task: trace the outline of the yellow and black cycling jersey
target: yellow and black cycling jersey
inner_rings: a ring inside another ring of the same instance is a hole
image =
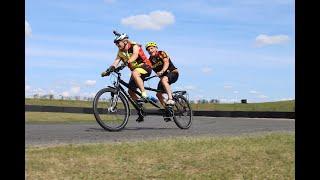
[[[136,42],[130,41],[129,44],[130,47],[129,47],[128,51],[121,51],[119,50],[117,55],[123,62],[127,62],[132,55],[133,53],[133,47],[134,45],[138,45],[139,46],[139,50],[138,57],[135,61],[130,63],[129,66],[130,70],[132,71],[137,68],[144,67],[151,68],[152,65],[150,61],[146,56],[144,53],[142,47],[141,49],[141,45],[137,44]]]
[[[164,63],[164,58],[167,58],[169,61],[169,66],[167,70],[172,71],[176,69],[177,69],[173,64],[170,58],[166,52],[164,51],[158,51],[156,55],[154,56],[150,56],[149,58],[151,62],[152,66],[152,70],[153,68],[154,72],[158,72],[162,70]]]

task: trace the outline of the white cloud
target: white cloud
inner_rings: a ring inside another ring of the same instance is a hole
[[[230,85],[226,85],[225,84],[224,89],[229,89],[234,88]]]
[[[62,96],[67,97],[71,96],[70,95],[70,93],[66,91],[65,90],[62,94]]]
[[[188,85],[183,88],[188,91],[188,90],[193,91],[191,90],[196,90],[197,88],[196,87],[191,85]]]
[[[28,20],[25,20],[25,37],[27,37],[31,36],[31,32],[32,32],[30,24],[26,21]]]
[[[104,0],[104,2],[110,4],[116,2],[116,0]]]
[[[208,74],[212,72],[212,69],[208,67],[204,67],[203,69],[202,67],[202,72],[206,74]]]
[[[55,90],[49,90],[49,93],[52,94],[56,94]]]
[[[91,93],[90,92],[89,97],[95,97],[96,93]]]
[[[235,99],[231,99],[221,98],[223,99],[219,99],[221,103],[233,103],[238,101]]]
[[[259,95],[258,98],[265,99],[269,97],[265,95]]]
[[[294,100],[294,98],[282,98],[278,101],[283,101]]]
[[[83,93],[79,96],[85,97],[89,97],[93,98],[96,94],[97,93],[91,92],[92,93],[85,92]]]
[[[70,92],[74,94],[76,94],[80,92],[80,87],[78,86],[73,86],[72,88],[71,86]]]
[[[44,95],[45,93],[45,91],[41,88],[37,88],[35,89],[34,89],[31,91],[35,94]]]
[[[174,23],[175,22],[175,18],[173,14],[169,12],[165,11],[163,11],[157,10],[159,11],[155,11],[148,13],[150,14],[143,14],[139,15],[131,16],[121,19],[121,23],[125,25],[133,27],[135,29],[143,29],[160,30],[166,26]]]
[[[257,36],[255,40],[255,43],[257,47],[260,47],[268,45],[277,44],[281,44],[286,42],[289,41],[289,37],[286,35],[278,35],[270,36],[263,34],[261,34]]]
[[[233,91],[233,93],[238,94],[236,93],[240,93],[237,91]]]
[[[85,80],[85,85],[90,86],[94,86],[96,83],[96,81],[94,80],[87,80],[86,82]]]
[[[250,94],[258,94],[258,92],[254,90],[249,91]]]

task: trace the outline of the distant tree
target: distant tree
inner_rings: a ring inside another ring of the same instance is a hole
[[[51,101],[54,97],[54,95],[53,94],[49,94],[49,98]]]
[[[34,94],[33,97],[35,99],[39,98],[39,94]]]
[[[208,103],[208,100],[204,99],[201,99],[200,102],[201,104],[205,104]]]
[[[42,99],[46,99],[46,96],[48,95],[41,95],[40,98]]]
[[[212,99],[208,102],[213,103],[219,103],[219,100],[215,99]]]

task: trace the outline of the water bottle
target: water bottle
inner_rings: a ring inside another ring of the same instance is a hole
[[[154,102],[155,103],[159,102],[158,101],[158,99],[154,97],[149,95],[148,98],[150,100]]]

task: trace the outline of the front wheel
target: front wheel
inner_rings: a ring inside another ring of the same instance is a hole
[[[129,107],[128,102],[125,96],[120,92],[117,93],[117,90],[113,88],[104,88],[99,91],[96,95],[93,102],[93,109],[95,118],[99,125],[106,130],[111,131],[119,131],[125,127],[128,121],[129,115]]]
[[[192,117],[193,115],[191,107],[187,99],[182,95],[177,95],[173,97],[175,104],[173,108],[174,114],[173,118],[176,125],[181,129],[187,129],[191,126],[192,122]]]

